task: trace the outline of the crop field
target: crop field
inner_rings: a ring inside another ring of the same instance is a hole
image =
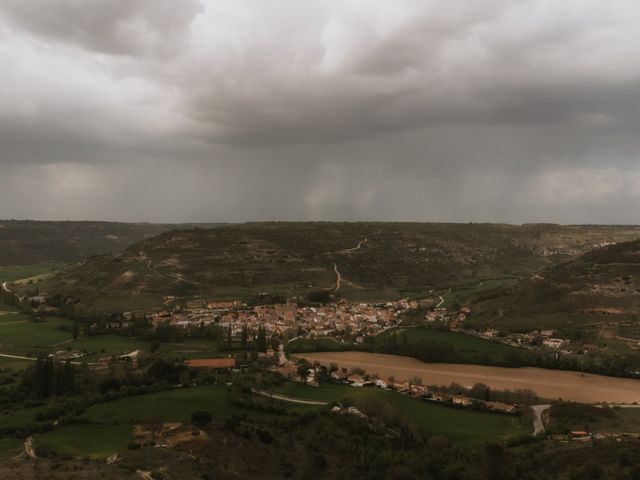
[[[223,418],[242,411],[228,402],[227,395],[227,387],[223,385],[208,385],[192,388],[178,388],[161,392],[124,398],[96,405],[87,409],[87,414],[90,420],[97,423],[126,423],[131,424],[140,423],[147,420],[161,419],[166,422],[175,421],[189,421],[192,412],[196,410],[206,410],[213,416],[217,418]]]
[[[22,440],[18,439],[8,438],[10,439],[0,439],[0,462],[7,459],[11,458],[17,455],[21,452],[23,448],[23,444]]]
[[[46,448],[57,452],[69,454],[75,457],[88,457],[92,459],[101,459],[109,456],[119,451],[124,451],[132,437],[132,427],[128,425],[107,425],[85,424],[77,424],[62,427],[43,434],[36,437],[34,444],[36,451],[41,448]]]
[[[128,337],[111,334],[104,334],[102,335],[94,335],[86,337],[82,336],[76,341],[71,342],[67,345],[73,349],[82,351],[93,352],[92,354],[82,357],[81,361],[90,363],[95,362],[100,358],[112,355],[118,355],[131,352],[138,349],[143,349],[148,350],[149,346],[148,342],[143,341]]]
[[[30,322],[27,315],[14,316],[15,320],[11,322],[4,322],[0,323],[0,353],[21,354],[32,353],[36,351],[49,350],[57,344],[71,339],[71,323],[67,320],[51,317],[41,322]]]
[[[344,385],[323,385],[319,388],[311,387],[299,384],[288,383],[283,387],[278,389],[277,393],[302,399],[326,401],[330,402],[347,398],[370,397],[379,398],[385,401],[415,425],[419,432],[426,436],[443,435],[453,440],[469,444],[479,445],[486,441],[500,441],[526,432],[519,417],[494,414],[454,408],[427,401],[417,400],[390,391],[386,391],[375,388],[356,388]]]
[[[452,348],[460,358],[460,361],[473,360],[478,354],[489,356],[491,360],[500,361],[510,352],[520,352],[519,348],[488,340],[479,338],[461,333],[424,328],[410,328],[404,329],[400,328],[391,330],[384,335],[397,335],[399,342],[402,341],[404,336],[407,340],[408,344],[439,344],[446,345]]]
[[[19,266],[0,266],[0,283],[5,281],[9,282],[36,277],[52,274],[66,265],[63,263],[36,263],[38,264]]]

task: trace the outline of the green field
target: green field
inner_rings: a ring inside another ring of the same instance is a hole
[[[22,440],[18,439],[0,439],[0,461],[2,461],[13,457],[17,455],[21,452],[23,448],[23,444]]]
[[[595,433],[640,433],[640,408],[601,408],[588,405],[568,403],[561,403],[552,406],[549,412],[549,428],[557,430],[583,430]]]
[[[34,444],[36,451],[40,448],[47,448],[57,452],[69,454],[75,457],[88,457],[92,459],[100,459],[110,456],[117,452],[125,450],[132,437],[132,427],[128,425],[110,425],[79,424],[65,426],[51,431],[36,437]]]
[[[373,388],[356,388],[344,385],[323,385],[319,388],[311,387],[294,383],[288,383],[283,387],[278,389],[277,393],[301,399],[318,400],[330,402],[346,398],[371,397],[376,397],[384,400],[413,423],[421,434],[427,436],[442,435],[459,442],[478,446],[486,441],[501,441],[511,437],[527,433],[519,417],[494,414],[454,408],[427,401],[417,400],[394,392]]]
[[[68,320],[51,317],[47,317],[43,322],[30,322],[28,315],[17,315],[13,322],[4,322],[0,323],[0,353],[21,354],[41,350],[49,350],[54,349],[55,345],[71,339],[72,335],[70,330],[71,324]],[[63,331],[60,327],[69,329],[69,331]]]
[[[166,422],[173,421],[189,421],[192,411],[199,410],[206,410],[215,418],[224,418],[243,411],[229,403],[227,399],[227,387],[223,385],[209,385],[192,388],[178,388],[151,394],[128,397],[90,407],[86,412],[89,419],[97,423],[124,423],[131,424],[140,423],[147,420],[160,419]]]
[[[36,277],[43,275],[48,275],[55,272],[66,265],[63,263],[38,263],[38,264],[19,266],[0,266],[0,283],[5,281],[9,282]]]
[[[403,344],[406,338],[407,345],[443,345],[452,351],[448,354],[453,357],[448,360],[464,363],[471,363],[476,361],[481,357],[490,362],[498,363],[503,362],[509,353],[520,353],[521,349],[500,343],[456,332],[416,327],[418,328],[400,328],[391,330],[383,335],[389,336],[396,335],[398,344]]]
[[[449,289],[441,294],[444,302],[441,306],[445,308],[453,308],[455,304],[462,305],[466,303],[469,298],[484,291],[508,285],[513,285],[517,283],[517,277],[507,276],[502,277],[474,280],[471,284],[458,287],[453,287]]]
[[[82,357],[80,361],[90,363],[95,362],[99,359],[106,356],[123,354],[131,352],[138,349],[148,350],[150,343],[133,338],[111,334],[103,334],[101,335],[93,335],[88,337],[80,336],[77,341],[70,342],[67,346],[75,350],[91,352],[93,354]]]

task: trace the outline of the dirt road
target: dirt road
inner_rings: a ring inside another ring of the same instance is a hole
[[[506,368],[472,365],[448,364],[428,364],[412,358],[390,355],[359,352],[324,352],[297,355],[312,362],[316,361],[328,365],[333,362],[344,368],[350,369],[356,367],[364,369],[369,374],[378,373],[382,378],[393,377],[398,380],[404,380],[416,376],[421,377],[425,384],[448,385],[453,382],[468,386],[478,383],[484,383],[495,389],[533,389],[541,398],[552,399],[561,399],[589,403],[607,402],[612,403],[627,403],[640,402],[640,380],[610,377],[569,371],[549,370],[529,367],[521,368]]]

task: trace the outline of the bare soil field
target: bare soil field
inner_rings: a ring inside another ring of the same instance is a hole
[[[539,397],[552,400],[559,399],[588,403],[627,403],[640,402],[640,380],[610,377],[570,371],[550,370],[529,367],[521,368],[505,368],[475,365],[453,364],[428,364],[413,358],[391,355],[360,352],[322,352],[298,354],[311,362],[317,361],[327,366],[331,363],[335,363],[341,368],[351,369],[357,367],[371,374],[377,374],[382,378],[393,377],[397,380],[405,380],[411,377],[420,377],[424,384],[437,385],[448,385],[454,382],[467,386],[477,383],[483,383],[495,389],[530,389],[535,391]]]

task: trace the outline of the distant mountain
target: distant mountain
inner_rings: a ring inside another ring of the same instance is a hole
[[[186,225],[135,223],[56,221],[34,221],[0,220],[0,266],[17,265],[25,265],[43,262],[64,262],[80,260],[89,256],[119,251],[140,240],[174,228],[184,228]]]
[[[518,328],[552,327],[567,324],[581,325],[602,322],[606,323],[635,321],[640,313],[640,241],[636,240],[594,249],[577,258],[563,262],[522,281],[514,288],[483,292],[474,299],[477,316],[483,323],[503,324]]]
[[[78,299],[88,308],[117,309],[148,306],[160,303],[164,295],[179,296],[203,295],[209,298],[245,298],[261,293],[275,293],[291,298],[315,292],[331,292],[339,287],[337,294],[352,299],[381,299],[445,287],[479,278],[524,276],[606,242],[640,237],[640,229],[629,227],[531,225],[390,223],[314,223],[262,223],[168,231],[136,243],[122,252],[89,258],[84,264],[66,271],[47,286],[49,293],[55,292]]]

